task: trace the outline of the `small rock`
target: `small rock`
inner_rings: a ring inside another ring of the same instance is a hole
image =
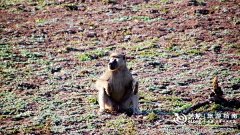
[[[96,33],[94,32],[88,32],[90,33],[86,33],[86,37],[88,37],[92,38],[96,36]]]
[[[188,85],[184,82],[176,82],[176,84],[180,85],[178,86],[183,86]]]
[[[68,31],[70,34],[74,34],[78,32],[76,30],[72,28],[73,29],[69,29]]]
[[[213,52],[217,54],[219,54],[221,49],[221,46],[217,45],[214,45],[212,48]]]
[[[193,6],[191,5],[198,6],[198,4],[197,0],[191,0],[189,1],[187,6]]]
[[[64,6],[66,10],[77,11],[78,9],[79,8],[75,5],[66,5]]]
[[[232,87],[233,90],[238,90],[240,87],[240,83],[238,84],[234,84]]]
[[[51,73],[54,74],[55,72],[59,72],[62,68],[60,65],[59,67],[51,68]]]
[[[206,15],[210,13],[209,10],[203,9],[199,9],[201,10],[195,10],[195,13],[200,13],[198,14]]]
[[[39,88],[39,86],[34,84],[26,83],[20,83],[22,84],[18,84],[17,87],[18,88],[22,90],[25,88],[28,89],[34,89]]]
[[[189,67],[189,64],[182,64],[183,67]]]
[[[159,13],[159,11],[154,9],[149,12],[151,13]]]
[[[190,98],[183,97],[182,100],[185,101],[192,101],[192,99]]]
[[[159,62],[149,62],[149,65],[153,66],[155,69],[157,66],[162,67],[163,67],[163,64]]]
[[[167,87],[165,85],[161,85],[157,87],[160,89],[166,89]]]
[[[81,27],[79,27],[78,30],[78,32],[83,32],[85,30]]]
[[[130,35],[126,35],[124,38],[124,41],[129,41],[131,36]]]

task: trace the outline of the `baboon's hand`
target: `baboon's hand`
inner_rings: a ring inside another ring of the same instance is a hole
[[[108,96],[110,96],[111,92],[111,90],[110,85],[107,81],[104,87],[105,91]]]
[[[132,88],[133,86],[133,92],[135,96],[138,91],[138,81],[133,81],[133,83]]]

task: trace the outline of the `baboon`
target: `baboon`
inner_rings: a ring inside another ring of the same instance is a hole
[[[125,55],[117,53],[114,53],[110,55],[110,60],[108,64],[108,67],[106,71],[96,82],[96,89],[99,91],[98,100],[100,106],[99,113],[101,114],[106,110],[111,112],[114,111],[126,110],[132,106],[133,108],[133,114],[141,114],[141,112],[138,107],[139,98],[138,91],[138,81],[135,81],[132,76],[129,70],[126,66],[126,59]]]

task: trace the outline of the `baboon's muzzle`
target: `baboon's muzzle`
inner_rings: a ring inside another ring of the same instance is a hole
[[[118,64],[117,63],[116,59],[114,60],[109,62],[108,65],[108,66],[110,70],[114,70],[117,69]]]

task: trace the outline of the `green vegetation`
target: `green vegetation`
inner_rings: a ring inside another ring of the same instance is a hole
[[[224,92],[224,97],[231,99],[239,97],[239,87],[240,45],[238,41],[240,37],[238,33],[239,19],[236,14],[239,9],[235,1],[219,0],[210,4],[206,0],[188,1],[184,4],[180,1],[161,0],[155,1],[147,0],[143,2],[135,1],[119,1],[113,0],[91,1],[87,0],[83,1],[33,0],[1,0],[0,5],[1,14],[0,22],[0,133],[5,134],[52,134],[169,134],[163,131],[177,126],[173,121],[175,117],[174,113],[179,113],[200,102],[206,101],[212,91],[212,80],[214,76],[218,76],[219,85]],[[132,115],[132,108],[120,113],[115,112],[98,115],[98,92],[95,88],[95,83],[101,74],[105,71],[109,57],[112,52],[119,52],[127,55],[127,64],[134,78],[139,81],[139,107],[143,114],[138,116]],[[239,114],[240,109],[222,106],[223,105],[212,103],[190,112],[194,114],[219,113]],[[229,124],[228,122],[216,123],[202,123],[197,126],[186,122],[187,131],[202,128],[207,131]],[[240,131],[235,128],[233,132],[222,131],[221,134],[232,134]],[[235,122],[240,121],[238,116]],[[224,5],[219,7],[219,2]]]
[[[136,19],[144,21],[149,21],[150,19],[150,17],[148,16],[133,16],[132,19]]]
[[[224,109],[221,105],[217,104],[213,104],[211,107],[211,111],[215,111],[219,110]]]
[[[75,57],[81,61],[87,61],[91,60],[91,55],[83,53]]]
[[[130,119],[123,118],[119,118],[121,119],[107,121],[106,127],[112,129],[114,129],[116,134],[126,134],[124,133],[131,134],[137,134],[137,128],[134,121]],[[103,131],[105,128],[104,126]]]
[[[188,51],[189,54],[200,55],[202,54],[201,51],[200,51],[196,49],[193,49]]]
[[[38,19],[34,21],[39,24],[44,23],[47,21],[43,19]]]
[[[114,0],[102,0],[102,2],[109,3],[116,3],[118,1]]]
[[[156,114],[152,112],[152,113],[149,114],[146,119],[153,121],[157,120],[157,118],[158,118]]]

